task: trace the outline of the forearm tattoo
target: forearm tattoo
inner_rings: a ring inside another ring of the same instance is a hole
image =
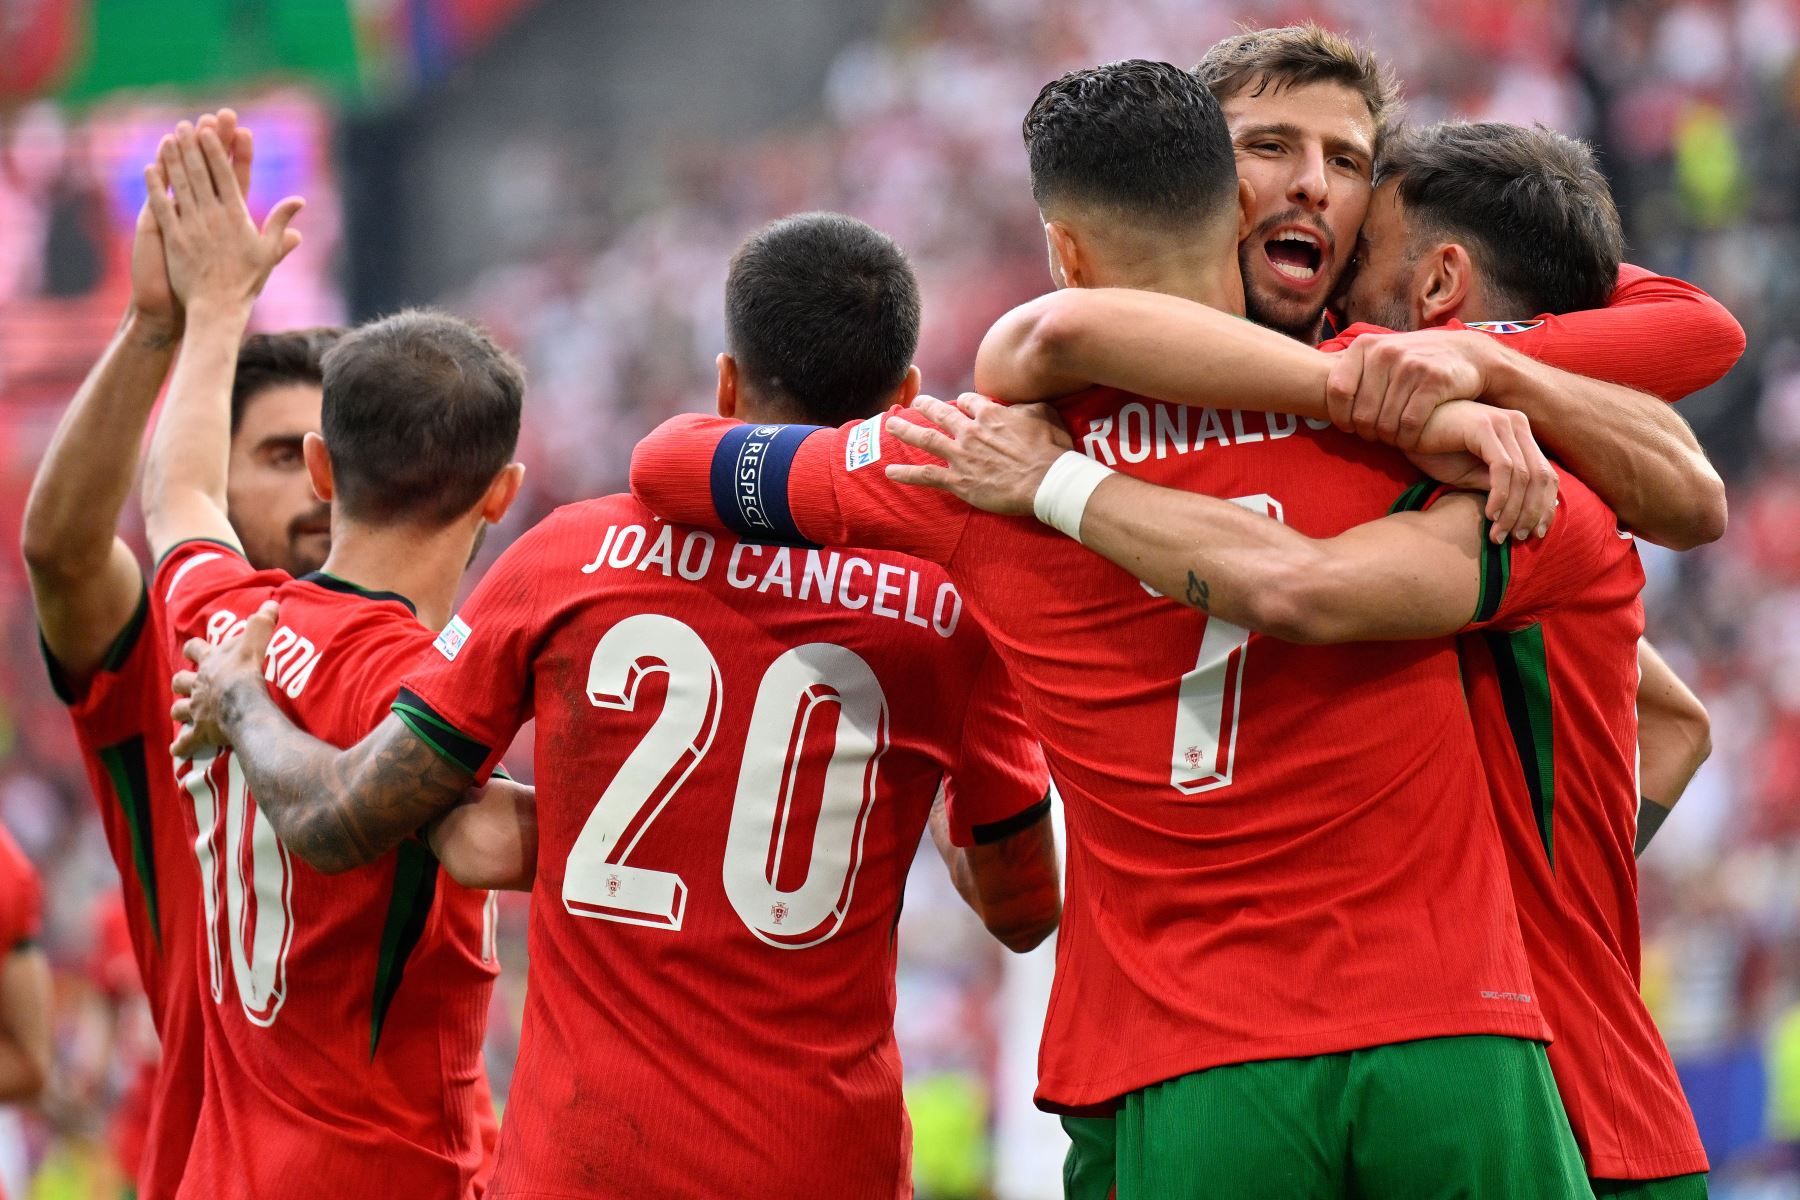
[[[379,858],[424,824],[459,801],[470,782],[469,774],[442,757],[392,716],[355,747],[343,751],[294,727],[259,687],[260,697],[246,697],[231,715],[229,731],[255,801],[286,847],[314,868],[329,873],[360,866]]]
[[[1187,574],[1187,582],[1185,598],[1188,605],[1209,612],[1210,596],[1210,586],[1190,569]]]

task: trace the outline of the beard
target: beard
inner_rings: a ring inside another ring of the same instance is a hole
[[[290,521],[285,533],[282,558],[286,561],[275,564],[296,578],[318,570],[323,566],[329,552],[330,508],[322,504]]]
[[[1245,290],[1246,316],[1255,323],[1310,345],[1317,343],[1325,303],[1323,290],[1318,302],[1308,302],[1271,293],[1261,285],[1253,268],[1263,251],[1259,240],[1253,237],[1240,245],[1240,270]]]

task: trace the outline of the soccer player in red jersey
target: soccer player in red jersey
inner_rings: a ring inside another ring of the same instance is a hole
[[[493,1191],[494,1196],[669,1197],[765,1196],[900,1197],[911,1195],[910,1144],[893,1031],[895,930],[903,883],[941,785],[961,876],[1003,941],[1024,950],[1054,927],[1059,904],[1043,762],[997,654],[940,568],[897,553],[815,547],[799,550],[667,523],[623,494],[563,507],[509,547],[438,641],[435,660],[410,675],[388,722],[347,754],[298,738],[258,696],[256,638],[207,657],[207,673],[238,663],[227,727],[260,795],[288,794],[303,824],[346,824],[372,846],[405,832],[481,778],[524,720],[536,715],[539,781],[531,942],[534,969]],[[755,420],[831,420],[874,412],[917,391],[918,283],[894,243],[850,217],[810,213],[775,223],[738,250],[727,283],[728,354],[719,356],[719,409]],[[435,807],[417,788],[421,778],[439,784]]]
[[[633,491],[671,519],[719,521],[794,538],[875,542],[943,561],[1013,668],[1069,809],[1069,896],[1041,1062],[1040,1102],[1069,1113],[1121,1102],[1120,1196],[1435,1194],[1456,1186],[1487,1194],[1572,1196],[1581,1173],[1539,1041],[1545,1036],[1512,910],[1505,866],[1448,640],[1391,646],[1294,647],[1183,611],[1041,528],[947,504],[901,500],[882,468],[924,458],[892,435],[899,412],[842,430],[752,429],[682,417],[648,437],[633,458]],[[1044,88],[1025,123],[1027,144],[1057,281],[1147,288],[1243,311],[1236,247],[1244,212],[1219,105],[1191,74],[1164,64],[1130,62],[1074,73]],[[1135,412],[1181,427],[1178,448],[1131,464],[1145,478],[1235,499],[1318,536],[1383,514],[1416,476],[1398,455],[1347,438],[1324,423],[1245,414],[1229,433],[1103,389],[1064,410],[1082,437]],[[1458,416],[1508,431],[1512,415],[1471,405]],[[1543,516],[1542,498],[1512,517],[1534,528]]]
[[[1534,978],[1556,1037],[1549,1055],[1596,1194],[1670,1198],[1704,1196],[1706,1157],[1671,1061],[1640,997],[1635,868],[1642,573],[1633,543],[1604,502],[1571,475],[1564,474],[1559,514],[1543,540],[1490,539],[1479,500],[1469,493],[1317,541],[1218,501],[1127,479],[1099,486],[1064,530],[1151,585],[1233,623],[1303,642],[1442,636],[1466,627],[1484,631],[1462,641],[1465,678],[1502,831]],[[1399,137],[1367,226],[1380,228],[1349,301],[1354,315],[1375,304],[1401,322],[1577,307],[1596,301],[1615,277],[1620,237],[1610,195],[1586,148],[1547,130],[1450,124]],[[996,513],[1031,513],[1039,483],[1067,444],[1044,419],[978,402],[978,421],[931,401],[927,405],[956,440],[903,428],[901,439],[943,453],[954,469],[896,468],[894,474],[943,487]],[[1117,323],[1118,336],[1160,341],[1160,359],[1197,356],[1189,402],[1230,402],[1207,357],[1216,314],[1192,322],[1183,339],[1153,312],[1199,318],[1197,306],[1161,298]],[[1318,408],[1334,365],[1324,355],[1277,345],[1274,356],[1309,363],[1310,382],[1291,374],[1301,412]],[[1420,386],[1457,396],[1469,386],[1439,388],[1409,360],[1393,360],[1402,369],[1381,382],[1405,404]],[[1117,369],[1126,359],[1107,356],[1101,372],[1115,386],[1169,387],[1168,368]],[[1029,385],[1028,337],[1012,336],[1013,372]],[[1484,231],[1505,228],[1517,242],[1495,245]],[[1511,243],[1544,248],[1523,258],[1509,254]],[[1431,490],[1419,488],[1406,508],[1427,506]],[[1591,437],[1616,440],[1620,430],[1598,427]],[[1053,371],[1038,385],[1060,386]]]
[[[287,605],[266,660],[266,679],[291,713],[324,736],[350,743],[384,714],[396,680],[432,643],[427,623],[442,624],[482,528],[506,512],[523,471],[511,463],[524,387],[517,367],[478,330],[434,313],[404,313],[346,335],[324,359],[322,434],[307,436],[302,451],[314,489],[331,503],[332,549],[322,569],[297,579],[280,570],[255,570],[226,517],[228,442],[226,395],[242,327],[268,273],[298,238],[285,229],[299,202],[282,202],[260,233],[250,221],[216,131],[182,125],[146,172],[151,206],[163,235],[171,285],[188,310],[186,342],[146,459],[143,500],[148,538],[159,562],[151,587],[152,624],[176,647],[194,635],[222,639],[273,596]],[[338,864],[284,848],[228,752],[179,762],[184,821],[198,857],[206,1090],[180,1195],[199,1198],[346,1195],[473,1196],[484,1153],[482,1038],[495,966],[483,947],[486,894],[444,879],[423,843],[411,840],[354,872],[326,877]]]
[[[182,336],[185,312],[169,286],[160,231],[147,205],[139,215],[131,262],[132,298],[118,332],[62,418],[34,480],[23,521],[22,546],[52,685],[68,708],[112,856],[123,880],[130,940],[162,1050],[148,1107],[145,1149],[135,1183],[140,1200],[170,1200],[179,1184],[201,1103],[203,1076],[200,995],[194,963],[200,917],[194,850],[175,811],[180,802],[167,746],[167,674],[161,640],[148,626],[148,593],[139,559],[116,531],[131,486],[146,424]],[[240,349],[232,400],[229,506],[234,527],[252,563],[302,574],[323,562],[328,540],[327,510],[313,494],[301,464],[301,439],[319,427],[319,356],[335,337],[334,330],[251,336]],[[252,136],[228,109],[205,118],[231,151],[240,186],[248,187],[252,163]]]

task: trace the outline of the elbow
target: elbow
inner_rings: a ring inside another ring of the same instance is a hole
[[[1251,583],[1253,591],[1248,603],[1248,627],[1280,640],[1297,644],[1330,644],[1354,638],[1341,618],[1338,591],[1334,584],[1328,558],[1311,552],[1290,556],[1269,555],[1258,578]]]
[[[977,355],[974,385],[978,392],[1014,400],[1042,399],[1044,390],[1034,382],[1062,378],[1071,372],[1086,333],[1086,323],[1081,313],[1079,289],[1064,289],[1026,303],[992,329]]]
[[[1716,542],[1724,536],[1728,525],[1728,505],[1724,484],[1709,467],[1680,489],[1681,495],[1667,519],[1649,522],[1633,528],[1648,540],[1672,550],[1685,551]]]
[[[28,505],[22,524],[20,546],[23,559],[30,575],[39,580],[73,583],[83,582],[104,568],[106,551],[111,547],[112,530],[108,529],[105,537],[97,540],[67,529],[57,528],[52,519],[34,505]]]
[[[1040,945],[1058,928],[1060,921],[1060,901],[1056,906],[1037,912],[1002,920],[988,919],[987,924],[990,933],[1011,952],[1017,954],[1028,953]]]
[[[1033,319],[1020,343],[1020,362],[1030,373],[1040,375],[1064,373],[1077,352],[1084,330],[1079,313],[1066,303],[1057,303],[1063,291],[1044,298],[1043,306]]]
[[[1694,546],[1709,544],[1720,540],[1725,534],[1728,524],[1728,507],[1723,484],[1718,483],[1715,495],[1704,497],[1696,514],[1692,529]]]
[[[1711,755],[1713,748],[1710,717],[1704,706],[1697,699],[1690,696],[1692,703],[1684,707],[1679,716],[1680,724],[1689,753],[1689,760],[1696,771]]]
[[[336,820],[313,819],[296,822],[283,822],[272,818],[278,838],[292,855],[322,875],[339,875],[365,865],[379,857],[379,852],[371,852],[342,835],[342,824]]]

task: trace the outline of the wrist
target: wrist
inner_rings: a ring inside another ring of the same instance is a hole
[[[188,321],[197,328],[224,327],[228,326],[239,327],[247,325],[254,302],[254,297],[246,296],[201,295],[191,298],[187,306]]]
[[[257,703],[268,701],[268,693],[260,672],[254,675],[234,678],[221,689],[219,706],[219,728],[235,741],[243,723],[252,715]]]
[[[1113,470],[1071,449],[1063,453],[1051,463],[1039,483],[1033,501],[1032,510],[1040,521],[1079,541],[1082,517],[1093,493],[1101,483],[1114,474]]]
[[[154,314],[140,309],[134,304],[128,304],[122,324],[122,330],[125,338],[150,350],[171,350],[182,335],[183,323],[178,313]]]
[[[1531,389],[1532,379],[1530,371],[1535,361],[1526,356],[1506,349],[1494,338],[1486,334],[1472,333],[1479,340],[1478,363],[1484,384],[1481,400],[1499,407],[1522,409]]]

